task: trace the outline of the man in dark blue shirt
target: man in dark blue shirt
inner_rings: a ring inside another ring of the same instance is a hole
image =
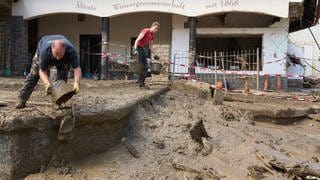
[[[67,82],[68,72],[71,64],[74,72],[74,82],[73,89],[75,93],[79,93],[79,85],[81,77],[81,71],[79,59],[76,50],[72,44],[65,36],[61,35],[48,35],[41,38],[38,44],[36,52],[33,58],[33,63],[30,72],[27,77],[22,87],[19,92],[16,108],[19,109],[26,107],[26,103],[33,91],[40,77],[43,82],[45,86],[45,93],[48,95],[51,89],[51,84],[48,77],[48,71],[51,66],[55,66],[57,70],[56,80],[63,80]]]

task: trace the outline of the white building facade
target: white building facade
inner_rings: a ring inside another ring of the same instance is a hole
[[[246,73],[257,73],[257,69],[260,75],[286,75],[286,56],[288,43],[289,19],[289,6],[290,0],[200,0],[110,0],[58,0],[54,1],[46,0],[20,0],[12,4],[12,16],[22,16],[24,20],[29,22],[29,37],[34,43],[29,49],[29,53],[33,52],[37,41],[42,35],[51,34],[64,34],[71,40],[78,50],[85,73],[94,73],[99,59],[99,45],[101,41],[102,17],[109,17],[108,46],[109,52],[116,55],[118,60],[124,57],[129,57],[132,44],[141,29],[150,26],[153,21],[158,21],[161,25],[160,31],[156,35],[154,43],[156,51],[161,57],[171,63],[169,70],[173,73],[188,73],[188,65],[190,65],[190,49],[195,48],[196,53],[205,53],[210,54],[209,58],[199,65],[194,62],[196,73],[208,73],[213,66],[211,62],[214,52],[228,51],[230,58],[234,52],[233,61],[238,57],[237,51],[252,49],[256,57],[252,60],[250,69],[246,69]],[[226,63],[224,69],[229,71],[238,70],[234,63]],[[190,18],[195,18],[197,23],[195,30],[190,29]],[[195,46],[190,45],[195,40]],[[196,35],[191,35],[193,30]],[[217,64],[213,67],[218,69]],[[247,50],[245,54],[250,54]]]

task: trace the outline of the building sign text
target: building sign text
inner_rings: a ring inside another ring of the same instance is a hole
[[[96,11],[96,6],[92,5],[85,4],[85,3],[81,1],[77,1],[75,8],[80,9],[88,10],[95,11]]]
[[[167,8],[171,8],[182,9],[182,11],[185,7],[185,5],[183,1],[171,0],[167,2],[151,1],[139,1],[131,3],[117,3],[112,5],[115,11],[116,10],[121,10],[129,8],[137,8],[148,7],[152,7]]]
[[[241,0],[212,0],[212,2],[208,4],[205,5],[206,9],[222,8],[227,8],[239,6],[240,2],[239,1]]]

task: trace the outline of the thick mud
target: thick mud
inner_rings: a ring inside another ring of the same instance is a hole
[[[32,174],[25,178],[26,180],[50,179],[164,179],[256,179],[292,179],[296,176],[307,178],[314,178],[320,170],[320,122],[303,117],[289,121],[284,124],[278,124],[272,121],[261,122],[255,120],[252,114],[240,109],[246,104],[241,104],[237,101],[229,101],[219,106],[214,105],[211,98],[204,99],[179,91],[172,90],[164,94],[139,104],[130,120],[130,127],[125,139],[139,156],[134,156],[128,146],[121,142],[104,153],[91,155],[79,161],[68,162],[64,161],[54,164],[44,173]],[[80,91],[79,99],[91,96],[97,97],[95,102],[86,101],[86,103],[105,103],[99,97],[107,97],[108,101],[124,101],[146,92],[137,88],[134,82],[129,83],[124,89],[121,85],[123,81],[108,83],[101,81],[86,84],[87,87],[97,87],[89,92]],[[246,99],[262,102],[274,103],[273,109],[285,106],[311,106],[319,104],[315,102],[304,102],[287,100],[289,96],[280,95],[286,99],[271,97],[262,97],[254,96]],[[6,95],[0,95],[4,100],[17,95],[12,85],[6,87]],[[42,97],[41,93],[36,91],[31,100],[34,104],[30,103],[30,107],[38,107],[36,98]],[[302,175],[293,170],[298,167],[315,171],[306,175]],[[12,80],[9,84],[15,84]]]
[[[50,168],[47,172],[28,176],[26,179],[117,179],[214,179],[218,178],[225,179],[259,179],[263,177],[267,179],[292,179],[294,174],[266,166],[267,159],[261,159],[261,157],[271,157],[289,167],[306,164],[319,172],[320,144],[320,123],[314,120],[304,119],[284,125],[280,125],[271,123],[253,122],[251,116],[227,110],[234,108],[227,105],[219,106],[212,105],[212,101],[189,96],[178,91],[171,91],[151,101],[140,104],[130,122],[131,128],[127,135],[127,141],[139,152],[139,158],[134,157],[122,143],[105,153],[93,155],[81,161],[69,162],[64,166]],[[193,127],[202,120],[203,126],[209,138],[202,137],[202,143],[195,141],[190,132]],[[206,152],[206,145],[209,146],[210,151]]]

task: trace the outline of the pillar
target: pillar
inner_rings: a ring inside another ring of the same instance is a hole
[[[191,51],[195,51],[196,49],[196,34],[197,22],[197,18],[195,17],[189,17],[189,50]]]
[[[109,44],[108,46],[109,40],[109,17],[102,17],[102,43],[101,50],[102,54],[101,59],[101,70],[99,75],[101,80],[106,79],[107,79],[108,69],[108,58],[107,54],[109,51]]]
[[[191,65],[191,69],[190,67],[189,70],[190,79],[194,79],[193,78],[195,74],[195,67],[194,69],[195,61],[196,43],[196,34],[197,22],[197,18],[195,17],[189,17],[189,50],[190,54],[189,59],[189,65]]]

